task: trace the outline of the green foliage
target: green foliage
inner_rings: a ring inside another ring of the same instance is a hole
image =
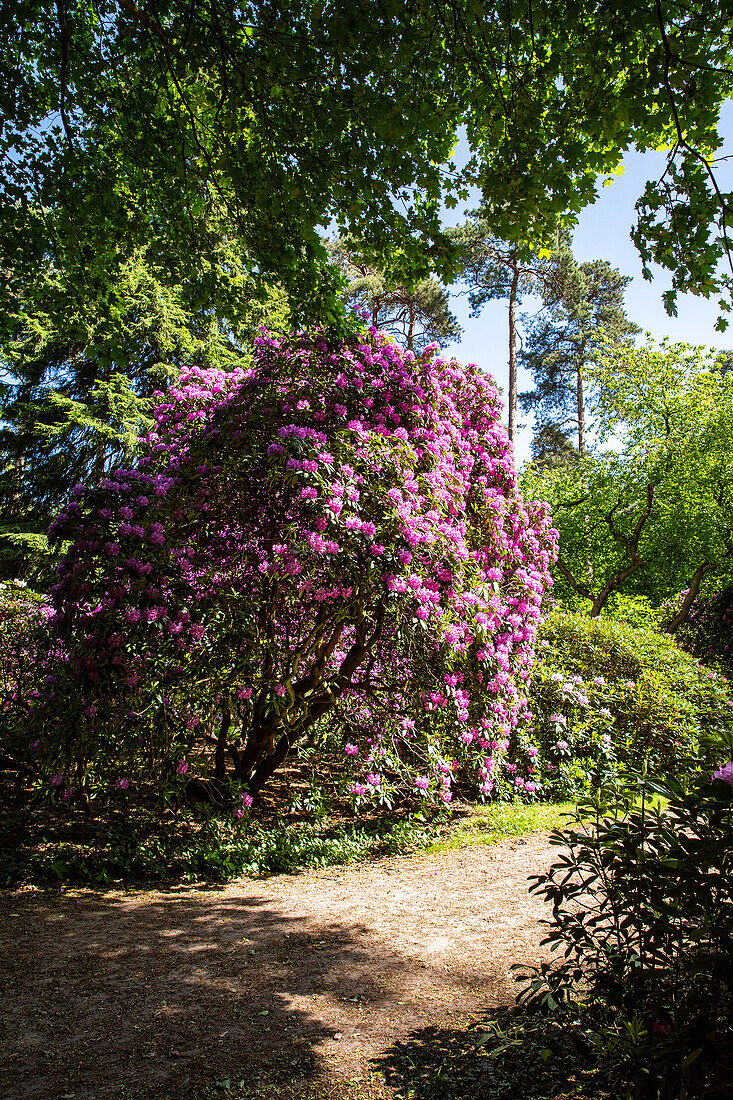
[[[733,736],[733,707],[728,683],[679,649],[667,635],[608,620],[594,620],[578,614],[551,613],[541,626],[538,655],[530,686],[530,705],[534,718],[534,743],[539,749],[537,760],[543,789],[554,797],[576,797],[593,788],[612,784],[628,769],[670,777],[691,772],[702,758],[709,758],[709,740]]]
[[[646,262],[656,261],[674,272],[669,309],[679,288],[708,295],[729,285],[718,261],[726,255],[725,213],[730,198],[716,186],[712,161],[720,147],[719,110],[731,92],[730,4],[694,0],[665,8],[648,0],[582,6],[561,3],[498,5],[488,0],[360,5],[310,2],[197,5],[175,0],[149,7],[128,3],[41,5],[25,0],[14,8],[2,74],[0,108],[5,123],[0,148],[6,175],[0,195],[0,243],[15,267],[30,271],[54,243],[78,236],[80,258],[101,270],[121,235],[140,244],[152,225],[166,225],[169,255],[186,267],[207,248],[206,220],[226,215],[256,275],[284,284],[300,307],[334,321],[337,287],[322,282],[325,254],[317,229],[333,221],[369,246],[378,267],[400,266],[400,279],[412,282],[432,269],[448,277],[455,257],[438,221],[442,198],[454,207],[473,184],[479,187],[496,236],[526,250],[548,241],[560,220],[570,221],[595,198],[598,174],[614,174],[629,146],[667,150],[667,172],[646,189],[635,237]],[[463,170],[447,163],[463,126],[471,154]]]
[[[70,831],[46,822],[44,838],[26,826],[18,836],[19,821],[8,817],[3,831],[14,840],[0,857],[0,885],[7,887],[21,883],[48,884],[69,883],[108,884],[113,880],[225,881],[242,876],[257,877],[341,864],[385,854],[401,854],[428,846],[435,831],[428,820],[418,817],[335,824],[319,822],[260,824],[246,817],[241,821],[215,816],[211,812],[189,811],[172,821],[169,816],[139,809],[119,819],[119,814],[98,823],[97,827]]]
[[[351,309],[361,311],[363,316],[375,327],[393,336],[408,349],[420,351],[433,341],[441,345],[459,338],[462,329],[448,306],[448,292],[434,277],[428,276],[413,287],[389,282],[383,270],[378,269],[349,238],[329,243],[329,254],[340,270],[346,282],[344,301]]]
[[[167,386],[183,366],[192,364],[225,369],[242,362],[249,339],[265,318],[277,328],[285,318],[284,302],[273,292],[264,300],[244,271],[241,254],[233,244],[212,235],[211,256],[200,262],[198,271],[181,276],[161,253],[165,242],[152,231],[146,247],[130,251],[125,241],[119,244],[103,272],[57,257],[46,257],[29,278],[17,277],[0,294],[0,359],[7,375],[2,394],[2,428],[0,432],[0,504],[7,522],[1,538],[8,557],[6,577],[43,566],[48,544],[40,542],[55,511],[66,501],[71,486],[79,481],[97,480],[117,463],[130,460],[137,450],[138,438],[152,427],[152,393]]]
[[[659,630],[663,623],[665,616],[661,609],[653,607],[648,597],[641,595],[628,595],[614,590],[602,610],[601,617],[613,620],[631,627],[640,628],[646,630]]]
[[[556,424],[543,424],[535,427],[531,447],[532,463],[536,470],[543,472],[556,466],[566,466],[571,465],[576,461],[578,454],[570,439],[569,434]]]
[[[605,438],[614,438],[614,449],[588,456],[585,461],[543,470],[531,465],[524,473],[524,492],[549,500],[560,537],[555,579],[561,599],[572,592],[588,601],[592,615],[599,614],[611,594],[618,590],[646,596],[656,605],[687,586],[698,571],[715,573],[725,569],[733,554],[733,381],[730,374],[719,370],[715,355],[681,345],[650,345],[640,348],[619,348],[595,362],[590,372],[596,392],[595,415]]]
[[[551,838],[562,849],[549,873],[537,876],[531,889],[552,904],[552,927],[545,941],[560,957],[527,975],[522,999],[554,1009],[564,1001],[591,1026],[606,1079],[616,1095],[625,1088],[632,1097],[673,1098],[704,1095],[711,1064],[725,1035],[730,1036],[730,1013],[733,1002],[733,887],[730,870],[733,853],[733,764],[727,779],[711,778],[709,772],[688,786],[679,781],[640,780],[580,803],[571,825]],[[731,755],[731,743],[718,742],[719,762]]]

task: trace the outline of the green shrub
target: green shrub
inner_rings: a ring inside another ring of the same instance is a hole
[[[549,873],[537,876],[531,889],[552,904],[552,928],[544,942],[563,957],[523,975],[528,984],[519,1000],[555,1009],[564,1003],[594,1029],[596,1047],[614,1096],[629,1088],[633,1097],[673,1098],[699,1096],[724,1039],[730,1040],[733,990],[733,762],[690,783],[639,780],[606,798],[600,796],[581,802],[569,827],[550,838],[563,849]]]
[[[706,745],[733,733],[733,708],[727,681],[679,649],[669,636],[650,630],[636,629],[617,622],[554,611],[542,624],[536,663],[531,680],[530,705],[535,723],[528,736],[536,748],[535,771],[538,789],[555,797],[576,797],[591,788],[610,784],[627,769],[672,777],[682,773],[691,774],[708,752]]]
[[[653,607],[650,600],[644,596],[614,592],[609,597],[601,612],[601,618],[625,624],[626,626],[648,630],[658,630],[664,618],[661,609]]]
[[[44,687],[38,675],[39,664],[48,648],[48,638],[45,624],[50,610],[45,603],[45,598],[28,589],[23,581],[0,583],[0,764],[22,767],[31,765],[35,751],[29,746],[28,719],[31,709],[37,702]]]

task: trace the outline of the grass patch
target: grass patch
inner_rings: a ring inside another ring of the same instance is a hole
[[[493,844],[503,839],[541,832],[548,832],[566,826],[568,815],[575,813],[575,804],[570,802],[554,803],[534,803],[528,804],[516,802],[466,806],[458,810],[457,816],[441,827],[439,838],[425,845],[429,851],[455,849],[481,844]]]

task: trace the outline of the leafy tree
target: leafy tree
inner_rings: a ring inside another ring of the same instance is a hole
[[[442,344],[458,338],[462,330],[448,305],[448,292],[434,277],[429,276],[413,287],[390,284],[383,271],[378,270],[349,240],[340,239],[329,244],[329,252],[345,278],[347,286],[345,297],[346,304],[367,314],[373,326],[396,337],[410,350],[421,350],[433,341]]]
[[[733,379],[717,370],[715,356],[679,345],[618,349],[594,365],[598,421],[608,437],[614,436],[621,449],[580,458],[574,465],[542,472],[529,468],[524,490],[549,500],[560,539],[556,578],[560,593],[589,601],[592,615],[597,617],[613,591],[632,590],[647,596],[657,605],[685,587],[688,591],[668,629],[673,631],[686,618],[704,577],[722,571],[733,556]]]
[[[733,90],[730,36],[732,0],[686,0],[673,6],[656,0],[498,5],[490,0],[385,0],[378,6],[305,1],[202,5],[189,0],[104,0],[90,7],[73,0],[24,0],[13,7],[0,86],[4,178],[0,198],[0,247],[13,269],[33,269],[55,239],[72,239],[102,258],[121,234],[142,246],[151,226],[167,226],[170,254],[191,265],[206,251],[205,219],[226,212],[254,272],[284,285],[301,307],[333,320],[337,288],[323,285],[325,254],[317,230],[333,221],[369,249],[379,269],[410,283],[431,271],[450,278],[455,258],[438,220],[441,200],[454,205],[476,184],[490,212],[493,235],[524,249],[544,244],[594,198],[598,175],[616,171],[626,148],[667,150],[667,168],[661,179],[646,186],[634,235],[645,263],[657,261],[673,273],[668,309],[681,289],[709,295],[730,286],[728,223],[730,200],[715,178],[714,161],[720,147],[719,110]],[[463,126],[471,154],[465,169],[445,168]]]
[[[565,435],[569,424],[577,424],[578,454],[586,454],[586,382],[589,369],[602,349],[615,344],[622,344],[641,329],[627,319],[623,302],[623,291],[631,280],[603,260],[575,264],[567,245],[563,244],[558,261],[565,275],[543,287],[544,308],[533,320],[526,323],[526,337],[520,356],[521,363],[533,377],[535,389],[519,396],[523,410],[535,412],[537,431],[557,430]]]
[[[452,759],[461,761],[468,781],[486,784],[486,756],[492,741],[505,753],[511,731],[525,711],[523,688],[532,662],[532,647],[553,544],[547,508],[521,503],[505,431],[497,421],[497,391],[479,371],[437,358],[430,347],[418,359],[377,334],[338,345],[304,334],[290,340],[258,337],[252,367],[229,373],[191,368],[157,405],[148,452],[135,467],[117,470],[96,489],[76,488],[74,500],[54,525],[55,536],[71,542],[53,591],[55,636],[66,645],[65,671],[37,712],[47,768],[79,788],[111,783],[116,775],[164,781],[176,764],[212,748],[215,778],[222,783],[228,771],[254,795],[295,745],[327,718],[337,723],[358,769],[351,790],[357,799],[386,797],[395,785],[450,801]]]

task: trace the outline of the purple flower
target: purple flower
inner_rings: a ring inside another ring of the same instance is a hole
[[[129,788],[130,784],[129,779],[123,776],[120,776],[115,781],[115,787],[119,790],[125,790]]]
[[[357,745],[356,745],[350,743],[344,746],[344,752],[348,755],[354,756],[358,754],[359,750]]]
[[[730,761],[724,765],[713,773],[712,780],[719,779],[733,787],[733,761]]]
[[[186,774],[189,770],[189,766],[188,762],[181,758],[178,762],[176,769],[177,774],[182,775]]]
[[[423,792],[428,790],[429,785],[429,781],[428,777],[424,776],[418,776],[415,780],[415,787]]]
[[[367,784],[376,788],[380,785],[381,781],[381,775],[373,773],[369,773],[366,777]]]

